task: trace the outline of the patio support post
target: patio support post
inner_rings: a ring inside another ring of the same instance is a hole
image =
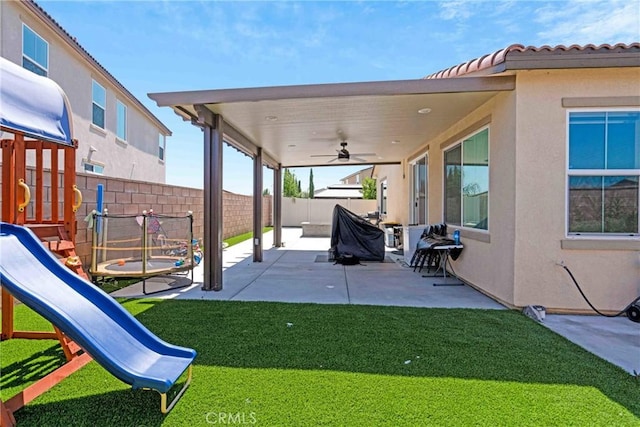
[[[202,290],[209,291],[209,290],[220,291],[223,285],[222,238],[223,211],[222,200],[223,136],[223,117],[215,114],[203,105],[195,105],[198,116],[197,124],[203,128],[204,134],[204,234],[203,244],[204,250],[203,256],[204,278]]]
[[[282,167],[279,163],[277,167],[273,170],[273,205],[274,247],[282,247]]]
[[[263,189],[263,167],[262,148],[257,147],[257,152],[253,160],[254,171],[253,172],[253,262],[262,262],[263,258],[263,251],[262,220],[263,197],[262,193]]]

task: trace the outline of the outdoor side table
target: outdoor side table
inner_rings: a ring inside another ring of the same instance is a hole
[[[457,282],[449,283],[446,281],[448,277],[446,269],[448,263],[450,267],[451,265],[449,258],[452,250],[460,250],[460,251],[464,249],[464,245],[460,244],[445,244],[441,245],[434,245],[430,247],[430,250],[437,251],[440,256],[440,262],[436,271],[434,275],[424,275],[421,277],[439,277],[438,271],[442,270],[443,283],[433,283],[433,286],[463,286],[465,283]]]

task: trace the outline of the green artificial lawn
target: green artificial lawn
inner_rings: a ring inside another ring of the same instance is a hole
[[[223,241],[226,243],[230,246],[237,244],[250,239],[253,237],[253,232],[250,232],[231,237]],[[273,229],[273,227],[264,227],[262,231],[264,233],[265,233]]]
[[[315,426],[322,425],[367,426],[477,425],[604,426],[640,425],[640,383],[637,378],[587,352],[516,311],[499,310],[427,309],[393,307],[205,301],[124,300],[123,305],[151,330],[169,342],[197,349],[192,385],[168,416],[160,415],[158,394],[152,391],[132,390],[92,362],[15,414],[19,426],[199,426],[214,425]],[[62,358],[54,341],[11,340],[0,343],[2,375],[1,396],[6,399],[40,375],[50,371]],[[37,316],[20,305],[16,312],[20,322],[39,327]]]

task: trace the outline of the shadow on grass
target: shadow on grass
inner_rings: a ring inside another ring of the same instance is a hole
[[[505,310],[431,309],[371,306],[234,302],[224,301],[176,301],[136,300],[124,304],[128,309],[139,312],[138,317],[145,325],[167,341],[196,349],[198,354],[195,364],[244,368],[317,369],[390,375],[429,377],[445,377],[528,383],[563,384],[594,387],[640,417],[640,381],[619,368],[603,360],[517,312]]]
[[[159,407],[159,397],[158,393],[146,390],[119,390],[104,393],[45,402],[37,401],[30,404],[21,409],[15,416],[19,426],[59,426],[72,425],[95,426],[141,426],[150,427],[162,425],[165,418],[161,413]]]
[[[168,342],[197,349],[196,365],[221,367],[294,370],[336,371],[397,376],[453,378],[508,382],[574,385],[595,388],[640,418],[640,383],[621,369],[591,354],[517,312],[504,310],[429,309],[371,306],[232,302],[224,301],[131,300],[120,301],[149,329]],[[149,391],[133,391],[92,363],[66,380],[58,390],[53,389],[19,412],[19,422],[25,425],[63,425],[62,420],[82,420],[84,425],[131,425],[132,419],[144,426],[160,426],[165,419],[158,411],[159,394]],[[178,407],[196,405],[185,395],[186,400],[178,403]],[[216,380],[196,377],[193,381],[206,382]],[[59,414],[53,423],[51,414]]]
[[[12,388],[24,388],[24,385],[38,381],[64,364],[66,360],[59,344],[52,344],[51,346],[29,356],[25,359],[21,359],[12,361],[7,364],[2,363],[2,375],[0,378],[0,390],[6,391]],[[14,342],[8,343],[3,347],[2,358],[6,360],[9,359],[16,359],[20,356],[11,354],[20,351],[19,347],[21,343],[15,340]],[[49,344],[56,341],[49,340],[45,342]],[[3,398],[8,399],[10,395],[5,396],[3,392]]]

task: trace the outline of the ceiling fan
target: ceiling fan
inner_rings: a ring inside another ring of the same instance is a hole
[[[336,149],[337,156],[332,154],[328,155],[311,155],[311,157],[334,157],[326,163],[331,163],[335,161],[344,162],[348,162],[352,159],[358,162],[365,162],[367,161],[359,156],[365,157],[370,156],[376,156],[376,153],[357,153],[351,154],[347,149],[348,144],[346,140],[342,140],[340,143],[341,149]]]

